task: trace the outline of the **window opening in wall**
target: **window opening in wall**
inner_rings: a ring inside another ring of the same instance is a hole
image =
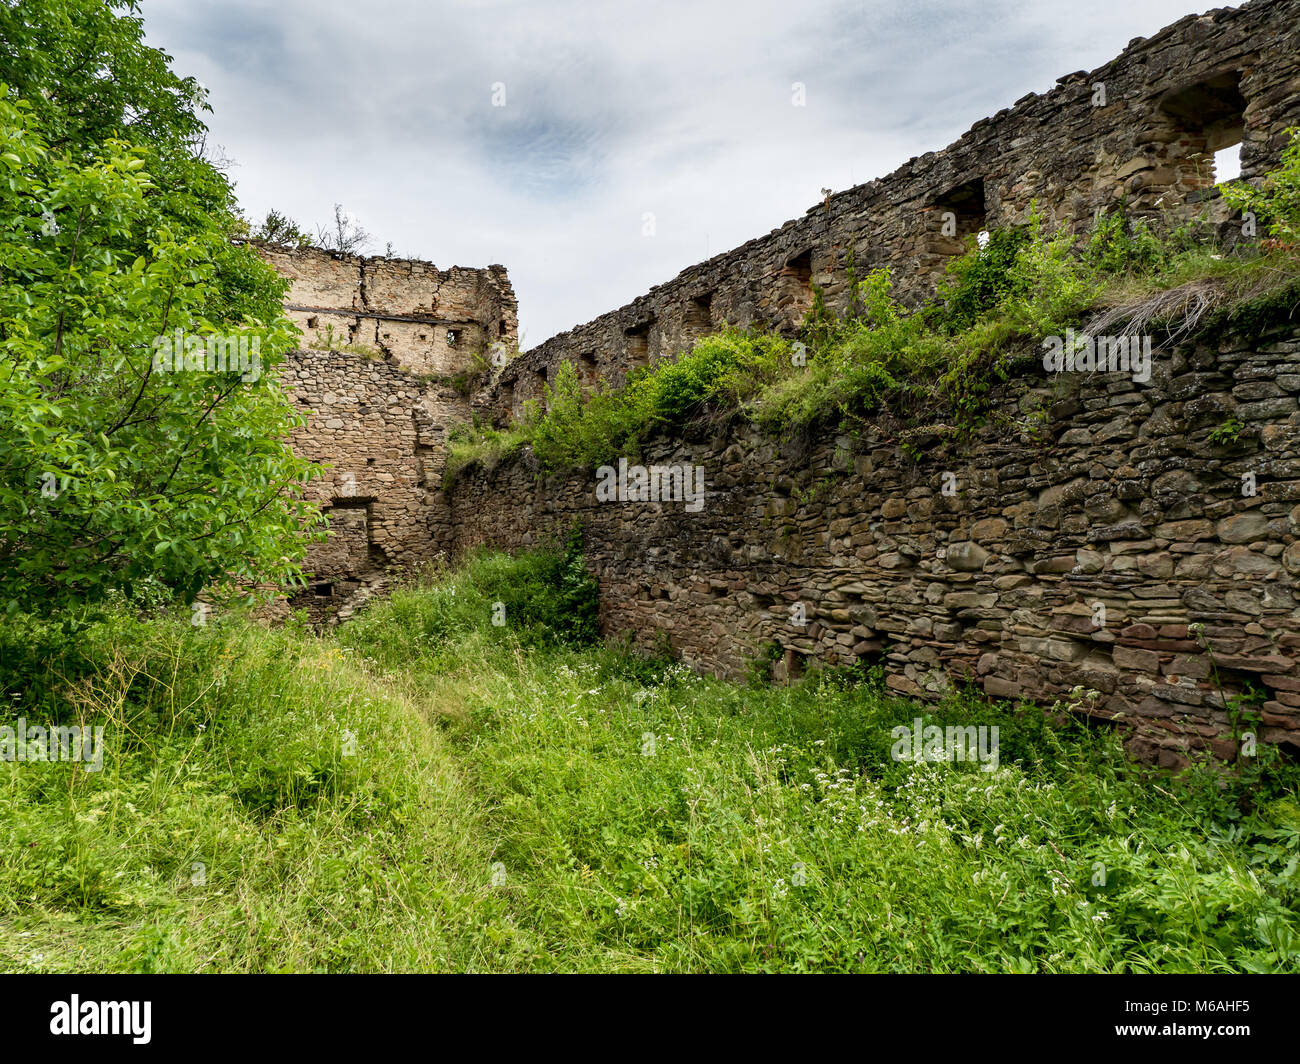
[[[712,308],[713,292],[708,292],[703,295],[692,298],[686,306],[684,313],[684,322],[687,332],[696,335],[707,333],[712,327]]]
[[[598,369],[595,351],[586,351],[579,354],[577,366],[581,380],[586,383],[595,383],[598,377]]]
[[[316,583],[313,587],[313,593],[319,597],[332,597],[333,589],[333,584],[328,582]]]
[[[974,178],[955,187],[937,198],[933,203],[932,224],[940,242],[936,250],[940,253],[959,254],[964,251],[966,239],[974,234],[982,247],[988,240],[988,231],[985,202],[985,191],[983,178]]]
[[[1175,187],[1184,192],[1207,188],[1240,175],[1240,154],[1244,131],[1244,114],[1247,102],[1239,87],[1240,73],[1232,69],[1168,93],[1160,101],[1158,108],[1175,135],[1163,143],[1163,161],[1175,172]]]
[[[446,332],[446,342],[449,347],[456,347],[460,339],[460,330],[456,329],[448,329]]]
[[[795,278],[800,284],[807,287],[811,287],[812,269],[812,253],[811,249],[799,254],[788,260],[782,273],[786,276]]]
[[[318,327],[318,316],[312,315],[307,318],[307,327],[314,329]]]
[[[1213,158],[1215,184],[1221,184],[1234,180],[1240,176],[1241,170],[1241,145],[1240,141],[1235,144],[1215,152]]]

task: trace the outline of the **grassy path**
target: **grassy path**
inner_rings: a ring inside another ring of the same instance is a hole
[[[230,620],[201,630],[163,621],[110,620],[68,640],[52,626],[20,621],[0,628],[0,671],[15,719],[105,722],[107,749],[101,773],[68,764],[0,763],[0,970],[19,971],[1193,971],[1300,969],[1300,815],[1294,767],[1279,766],[1224,788],[1208,773],[1153,778],[1127,762],[1113,737],[960,698],[925,710],[889,697],[865,678],[823,673],[787,690],[732,685],[606,648],[570,648],[554,639],[574,613],[535,559],[490,558],[377,606],[336,638]],[[999,766],[894,761],[891,730],[925,713],[928,723],[999,726]],[[513,603],[514,628],[492,628],[491,605],[504,586],[530,586],[528,603]]]

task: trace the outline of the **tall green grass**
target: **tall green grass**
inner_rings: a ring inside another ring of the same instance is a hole
[[[0,969],[33,971],[1300,971],[1300,817],[1296,767],[1270,761],[1242,776],[1202,767],[1175,778],[1128,762],[1114,734],[960,696],[928,708],[891,697],[870,674],[821,672],[785,689],[697,677],[680,665],[596,643],[582,618],[595,600],[570,548],[509,558],[483,554],[461,569],[430,574],[328,638],[231,617],[199,628],[173,620],[110,616],[74,634],[30,619],[0,625],[0,678],[10,717],[104,723],[109,750],[100,774],[65,764],[0,763]],[[920,716],[929,723],[1000,726],[1000,765],[895,762],[891,730]],[[492,607],[514,588],[524,588],[495,626]]]

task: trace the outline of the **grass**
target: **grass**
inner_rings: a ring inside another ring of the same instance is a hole
[[[592,641],[593,591],[572,548],[510,558],[482,554],[460,569],[432,571],[329,638],[296,627],[270,631],[234,614],[205,626],[112,614],[72,635],[50,621],[8,620],[0,630],[0,682],[14,718],[104,723],[108,748],[100,774],[66,764],[0,763],[0,969],[15,971],[1300,971],[1300,811],[1296,767],[1266,761],[1229,773],[1200,768],[1176,778],[1128,763],[1114,734],[962,696],[925,708],[891,697],[869,673],[816,673],[788,688],[728,683]],[[919,716],[932,723],[1000,726],[1000,765],[910,763],[891,758],[892,729]],[[500,602],[507,624],[491,623]]]
[[[449,429],[447,437],[448,458],[444,469],[443,482],[444,490],[450,490],[458,475],[473,463],[489,470],[518,452],[532,437],[527,427],[512,424],[503,429],[494,429],[475,414],[473,421],[457,423]]]

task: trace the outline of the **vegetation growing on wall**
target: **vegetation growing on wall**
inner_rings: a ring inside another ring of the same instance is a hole
[[[1203,219],[1176,225],[1127,218],[1122,208],[1099,216],[1085,239],[1050,227],[1036,211],[1020,227],[993,231],[984,247],[972,235],[967,252],[952,261],[934,299],[914,310],[893,298],[889,270],[874,270],[859,282],[848,269],[853,293],[843,314],[831,315],[818,294],[797,341],[764,331],[727,328],[698,340],[689,352],[632,374],[622,388],[585,390],[572,364],[562,363],[541,404],[533,404],[507,435],[470,429],[451,440],[450,470],[529,442],[545,469],[597,465],[635,451],[653,433],[676,430],[695,419],[741,416],[778,434],[822,425],[843,426],[885,414],[909,426],[942,424],[967,432],[985,416],[990,389],[1017,371],[1042,372],[1038,342],[1072,327],[1100,334],[1154,332],[1184,336],[1197,328],[1253,326],[1292,313],[1300,301],[1300,246],[1285,238],[1300,226],[1300,131],[1295,131],[1280,168],[1258,187],[1227,186],[1223,195],[1233,204],[1256,212],[1276,236],[1226,251]]]

